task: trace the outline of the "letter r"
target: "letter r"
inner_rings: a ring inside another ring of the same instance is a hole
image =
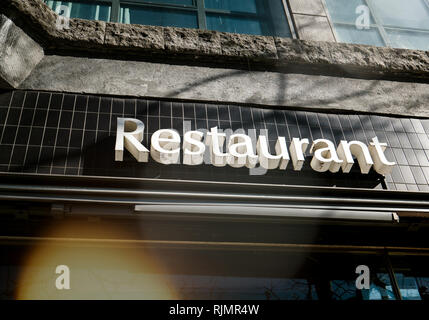
[[[144,123],[138,119],[126,118],[117,118],[117,130],[115,150],[115,161],[123,161],[123,153],[124,147],[136,158],[138,162],[148,162],[148,157],[149,151],[146,147],[141,144],[144,134]]]

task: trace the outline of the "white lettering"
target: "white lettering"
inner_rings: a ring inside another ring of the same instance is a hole
[[[180,143],[181,141],[180,136],[175,130],[167,129],[162,129],[157,131],[152,135],[151,142],[151,149],[150,153],[152,158],[156,161],[163,164],[176,164],[179,162],[180,150]]]
[[[203,163],[205,150],[206,149],[205,145],[201,141],[205,135],[200,131],[189,131],[184,134],[183,153],[183,163],[186,165],[199,165]]]
[[[233,132],[230,128],[224,132],[216,127],[211,128],[203,142],[205,130],[189,131],[191,127],[189,122],[183,132],[183,164],[188,165],[212,164],[218,167],[222,167],[228,164],[232,167],[239,168],[246,166],[252,170],[261,169],[263,175],[266,170],[278,169],[285,170],[291,159],[294,171],[300,171],[304,165],[306,151],[309,145],[309,139],[293,138],[288,150],[285,137],[278,137],[275,146],[275,154],[270,152],[266,129],[262,131],[257,140],[255,130],[249,130],[249,134]],[[377,173],[384,175],[390,174],[395,163],[388,160],[384,152],[388,144],[379,141],[376,136],[368,146],[361,141],[340,141],[337,149],[332,141],[325,139],[316,139],[311,146],[310,151],[313,155],[310,165],[317,172],[338,172],[341,168],[343,173],[349,173],[357,158],[361,173],[368,174],[372,166]],[[123,152],[125,147],[139,162],[147,162],[149,151],[142,143],[145,125],[139,119],[123,118],[117,118],[117,132],[115,148],[115,161],[123,161]],[[153,134],[151,138],[150,155],[155,161],[166,165],[179,163],[181,138],[178,132],[172,129],[160,129]],[[225,153],[223,149],[227,137],[228,143]],[[256,167],[259,161],[260,166]]]
[[[214,166],[221,167],[226,166],[228,153],[223,153],[222,149],[225,141],[226,133],[218,133],[217,127],[213,127],[207,134],[206,145],[208,145],[210,149],[211,162]]]
[[[143,139],[144,129],[144,123],[137,119],[127,118],[117,118],[117,130],[115,150],[115,161],[123,161],[123,154],[124,146],[134,157],[138,162],[148,162],[148,158],[149,150],[140,143]]]
[[[305,160],[304,154],[309,144],[309,141],[306,137],[305,139],[293,138],[290,147],[290,152],[292,160],[293,167],[295,171],[299,171],[301,170]]]
[[[330,141],[325,139],[318,139],[313,142],[310,151],[312,154],[314,151],[314,155],[310,164],[314,171],[323,172],[329,171],[334,173],[339,171],[341,164],[343,161],[339,159],[337,153],[335,149],[335,145]]]
[[[255,167],[258,157],[254,153],[252,143],[252,141],[250,137],[244,134],[232,134],[229,139],[228,147],[229,153],[227,157],[227,163],[232,167],[238,168],[245,166],[249,168]]]
[[[386,159],[384,152],[388,144],[384,143],[380,143],[377,137],[375,137],[371,140],[374,141],[370,143],[369,150],[374,162],[374,170],[378,173],[384,175],[390,174],[392,170],[394,165],[396,165],[396,163],[395,162],[391,162]]]
[[[343,162],[341,166],[344,173],[349,173],[354,163],[353,155],[357,158],[360,168],[361,173],[368,174],[373,164],[374,164],[371,157],[368,147],[363,143],[359,141],[353,141],[349,142],[342,140],[339,145],[337,149],[337,153],[339,157]]]
[[[290,160],[289,155],[286,144],[285,137],[278,137],[275,147],[276,155],[269,154],[267,137],[263,135],[258,137],[257,148],[257,152],[259,156],[259,161],[262,167],[269,170],[278,168],[282,170],[285,170]]]

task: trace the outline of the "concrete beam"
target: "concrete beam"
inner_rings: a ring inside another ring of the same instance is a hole
[[[204,30],[110,23],[77,19],[70,19],[70,29],[59,30],[56,26],[57,15],[41,0],[2,0],[1,10],[20,25],[31,37],[40,39],[40,43],[52,54],[79,55],[159,62],[174,64],[185,64],[223,67],[227,65],[242,69],[250,68],[261,70],[279,71],[279,66],[295,72],[328,75],[338,75],[371,79],[404,79],[408,81],[420,81],[429,82],[429,55],[425,51],[389,48],[352,44],[335,43],[328,20],[322,13],[319,0],[296,0],[292,1],[301,40],[247,35]],[[320,13],[320,15],[308,15],[312,12]]]
[[[9,19],[5,15],[0,15],[0,88],[16,88],[31,72],[44,56],[44,51],[39,45]]]
[[[367,80],[339,77],[257,71],[250,71],[221,68],[216,68],[143,62],[56,56],[46,56],[21,86],[20,89],[127,96],[169,98],[226,103],[235,103],[289,107],[296,107],[323,110],[353,111],[384,114],[393,114],[417,117],[429,117],[429,109],[426,104],[429,99],[429,84],[400,82],[383,80]]]

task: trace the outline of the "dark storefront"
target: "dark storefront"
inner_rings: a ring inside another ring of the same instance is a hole
[[[19,296],[19,277],[31,251],[52,250],[52,259],[67,265],[83,264],[81,273],[101,272],[89,282],[96,286],[108,282],[109,265],[117,257],[125,263],[114,266],[118,290],[105,288],[96,297],[163,297],[165,288],[159,284],[159,291],[133,287],[132,282],[159,279],[174,298],[238,299],[242,298],[315,300],[322,299],[398,299],[398,289],[404,299],[426,299],[429,274],[419,267],[426,265],[427,224],[424,219],[428,210],[424,193],[429,165],[424,155],[429,151],[429,141],[426,134],[429,124],[426,120],[359,114],[342,114],[197,103],[27,91],[14,91],[1,94],[2,242],[2,255],[5,259],[3,298]],[[385,156],[396,163],[391,175],[384,177],[373,170],[368,174],[361,174],[357,162],[350,173],[315,172],[309,165],[312,156],[307,152],[305,165],[301,171],[294,171],[291,165],[285,170],[272,170],[220,167],[204,164],[197,166],[159,164],[151,159],[146,163],[139,163],[126,151],[123,162],[115,162],[114,155],[117,117],[136,118],[147,124],[143,144],[148,145],[148,137],[161,128],[174,128],[183,136],[183,125],[187,121],[192,129],[222,128],[267,130],[272,149],[278,136],[284,136],[289,144],[291,137],[332,140],[337,144],[342,140],[357,140],[367,143],[375,136],[389,145]],[[366,264],[371,270],[371,289],[360,291],[355,288],[356,268]],[[377,220],[379,212],[392,212],[399,215],[399,221]],[[100,256],[85,263],[71,260],[74,254]],[[157,261],[159,268],[136,262],[136,257],[147,255],[142,261]],[[311,213],[343,214],[333,220],[326,215],[315,219]],[[84,297],[91,297],[95,288],[78,291]],[[284,208],[280,215],[269,211],[270,206]],[[248,208],[260,208],[260,214],[252,214]],[[28,269],[55,261],[41,261]],[[290,210],[298,215],[287,217]],[[46,297],[52,294],[47,286]]]
[[[405,7],[400,0],[342,0],[221,0],[74,0],[70,1],[2,0],[0,6],[0,299],[194,299],[321,300],[429,300],[429,155],[428,68],[429,1],[410,0]],[[179,153],[178,161],[165,165]],[[158,132],[172,128],[166,136]]]

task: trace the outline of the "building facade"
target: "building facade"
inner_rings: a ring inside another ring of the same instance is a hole
[[[427,109],[429,81],[429,2],[425,0],[291,0],[249,1],[205,0],[120,0],[80,1],[4,0],[0,6],[0,240],[0,294],[3,299],[154,299],[427,300],[429,296],[428,218],[429,214],[429,113]]]

